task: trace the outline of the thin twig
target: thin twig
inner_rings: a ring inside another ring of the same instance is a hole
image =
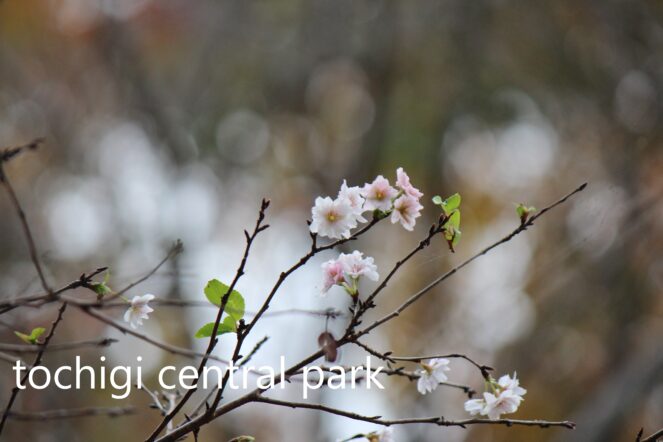
[[[319,404],[285,401],[260,396],[252,401],[291,408],[311,409],[345,417],[355,420],[362,421],[385,426],[415,424],[434,424],[440,426],[456,426],[464,428],[469,425],[483,424],[513,426],[515,425],[526,426],[536,426],[541,428],[556,427],[564,427],[570,429],[575,429],[575,423],[568,421],[523,420],[505,419],[481,419],[447,420],[443,417],[432,417],[416,418],[394,419],[393,420],[383,419],[382,416],[367,416],[334,408]]]
[[[439,284],[447,279],[472,262],[499,246],[508,242],[516,236],[524,231],[529,227],[533,225],[536,220],[549,211],[561,204],[565,202],[574,195],[585,189],[587,182],[580,186],[557,201],[541,210],[541,211],[524,223],[521,223],[516,229],[506,236],[477,253],[460,264],[434,280],[409,298],[395,310],[391,313],[376,321],[369,326],[357,333],[357,338],[365,335],[377,327],[400,315],[405,310],[414,303]]]
[[[58,315],[52,324],[51,328],[42,345],[41,349],[38,353],[33,363],[33,367],[40,365],[43,356],[58,326],[61,322],[65,311],[67,307],[67,303],[65,301],[58,310]],[[0,432],[1,434],[13,405],[20,391],[21,391],[17,384],[12,390],[10,397],[0,422]],[[25,384],[31,371],[26,371],[26,373],[21,380],[21,384]]]
[[[64,409],[48,410],[36,412],[18,412],[14,411],[10,412],[9,416],[12,420],[21,421],[63,420],[87,417],[104,416],[113,418],[116,417],[130,415],[135,413],[135,407],[131,406],[125,407],[90,407],[71,409]]]
[[[250,235],[246,230],[245,233],[246,243],[243,255],[234,277],[225,294],[222,296],[215,321],[209,339],[207,348],[198,367],[197,372],[199,378],[218,341],[217,332],[219,328],[224,311],[229,300],[230,296],[239,280],[244,274],[244,270],[250,253],[251,247],[257,235],[269,227],[269,225],[263,225],[266,211],[270,204],[269,200],[263,198],[253,231]],[[154,441],[164,429],[169,426],[172,420],[198,389],[198,383],[192,389],[188,389],[178,403],[173,405],[162,421],[147,439],[149,441]],[[243,328],[239,327],[237,332],[238,340]]]
[[[71,342],[57,344],[53,344],[47,347],[41,344],[35,345],[26,345],[16,344],[0,343],[0,351],[6,351],[16,353],[36,353],[43,350],[48,352],[69,350],[90,347],[107,347],[114,343],[119,342],[115,339],[109,338],[101,338],[103,339]]]

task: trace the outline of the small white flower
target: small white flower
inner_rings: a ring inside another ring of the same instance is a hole
[[[364,209],[369,210],[380,210],[386,212],[392,209],[392,201],[398,194],[398,190],[391,186],[388,180],[381,175],[380,175],[371,183],[366,183],[362,190],[362,195],[366,200],[364,205]]]
[[[393,434],[393,429],[390,427],[386,427],[381,430],[376,432],[376,431],[372,432],[363,436],[370,442],[395,442],[395,438]]]
[[[423,207],[415,197],[404,194],[395,201],[393,210],[391,214],[391,222],[394,224],[400,222],[403,227],[408,231],[412,231],[416,223],[416,218],[420,216]]]
[[[366,210],[364,207],[364,199],[361,194],[362,192],[361,188],[357,186],[352,187],[348,187],[346,180],[344,180],[338,195],[339,200],[340,199],[346,200],[352,208],[352,214],[357,222],[362,223],[367,221],[362,215]]]
[[[501,414],[505,414],[514,413],[518,408],[523,399],[521,396],[514,394],[512,390],[506,389],[500,392],[497,396],[491,393],[485,392],[484,397],[486,404],[481,414],[487,415],[489,419],[499,419]]]
[[[136,329],[138,325],[142,325],[142,319],[149,319],[148,314],[154,311],[151,307],[148,306],[148,302],[155,298],[155,296],[151,294],[146,294],[142,296],[136,296],[131,300],[131,304],[124,316],[124,320],[129,323],[132,328]]]
[[[427,363],[420,363],[421,367],[415,372],[419,377],[417,384],[417,389],[421,394],[425,394],[434,390],[438,387],[439,383],[444,382],[448,379],[445,373],[450,370],[448,365],[450,360],[442,358],[430,359]]]
[[[312,222],[310,226],[310,232],[317,233],[321,236],[337,239],[350,237],[350,230],[356,226],[356,222],[355,218],[352,214],[352,208],[347,200],[343,199],[339,199],[333,200],[329,197],[317,197],[312,212]]]
[[[344,273],[352,280],[356,280],[361,276],[365,276],[369,279],[376,281],[379,279],[379,275],[377,271],[377,267],[374,263],[374,259],[370,257],[363,258],[363,253],[355,250],[350,254],[340,254],[338,260],[342,264]]]
[[[485,399],[471,399],[464,402],[464,407],[465,411],[469,412],[473,416],[482,413],[485,406]]]
[[[500,377],[498,381],[498,385],[503,389],[507,390],[511,390],[515,395],[522,396],[526,394],[527,390],[519,386],[519,380],[517,379],[517,375],[514,371],[513,379],[508,375],[504,375]]]

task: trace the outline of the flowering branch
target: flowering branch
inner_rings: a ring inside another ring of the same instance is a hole
[[[316,410],[349,418],[355,420],[368,422],[374,424],[386,426],[414,424],[434,424],[440,426],[456,426],[464,428],[469,425],[486,424],[512,426],[516,425],[523,426],[534,426],[542,428],[557,427],[564,427],[570,429],[575,429],[575,423],[568,421],[523,420],[509,419],[484,419],[446,420],[443,416],[437,417],[409,418],[388,420],[384,419],[380,416],[367,416],[334,408],[319,404],[285,401],[260,396],[251,402],[263,403],[291,408],[298,408]]]

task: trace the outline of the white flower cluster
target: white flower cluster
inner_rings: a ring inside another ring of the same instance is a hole
[[[332,287],[336,285],[343,287],[351,296],[356,296],[358,292],[358,281],[361,276],[365,276],[369,279],[376,281],[380,278],[372,257],[363,258],[363,252],[355,251],[350,254],[341,253],[337,259],[330,260],[322,264],[324,282],[322,292],[325,293]]]
[[[310,227],[310,231],[324,237],[335,239],[347,238],[351,237],[351,230],[367,220],[363,217],[363,213],[369,211],[379,211],[385,214],[391,214],[391,223],[401,223],[404,228],[412,231],[423,207],[418,200],[424,195],[411,184],[408,176],[402,168],[398,168],[395,187],[391,186],[388,180],[381,175],[375,178],[372,183],[367,183],[361,188],[357,186],[348,187],[347,182],[343,182],[336,199],[329,197],[317,197],[312,210],[312,221]]]
[[[472,415],[482,414],[486,416],[490,419],[499,419],[502,414],[514,413],[518,408],[521,402],[524,400],[522,396],[526,394],[526,390],[520,386],[515,372],[513,378],[508,375],[501,376],[498,381],[490,380],[489,385],[492,392],[483,392],[483,398],[479,399],[471,399],[465,402],[464,409]]]

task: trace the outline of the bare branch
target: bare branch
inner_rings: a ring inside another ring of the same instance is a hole
[[[443,416],[437,417],[411,418],[387,420],[379,416],[367,416],[334,408],[319,404],[285,401],[260,396],[252,401],[291,408],[297,408],[315,410],[349,418],[354,420],[367,422],[385,426],[415,424],[434,424],[440,426],[452,426],[465,427],[471,425],[483,424],[512,426],[516,425],[525,426],[536,426],[541,428],[558,427],[564,427],[570,429],[575,429],[575,423],[568,421],[521,420],[507,419],[498,419],[494,420],[486,419],[482,419],[446,420]]]
[[[9,417],[13,420],[22,421],[64,420],[88,417],[104,416],[113,418],[123,416],[130,415],[135,413],[135,407],[130,406],[126,407],[90,407],[71,409],[64,409],[48,410],[36,412],[10,412]]]
[[[65,311],[67,307],[67,303],[65,301],[58,310],[58,315],[52,324],[51,328],[42,345],[32,365],[36,366],[40,365],[43,355],[51,340],[58,326],[61,322]],[[1,434],[9,415],[12,407],[20,391],[21,391],[18,386],[14,386],[0,423],[0,432]],[[25,383],[29,376],[30,371],[27,371],[21,380],[21,384],[25,384]]]
[[[91,340],[53,344],[47,347],[43,345],[24,345],[16,344],[0,343],[0,351],[6,351],[16,353],[36,353],[42,351],[42,350],[47,352],[68,350],[85,348],[90,347],[107,347],[116,342],[116,339],[108,338],[104,338],[96,340]]]

